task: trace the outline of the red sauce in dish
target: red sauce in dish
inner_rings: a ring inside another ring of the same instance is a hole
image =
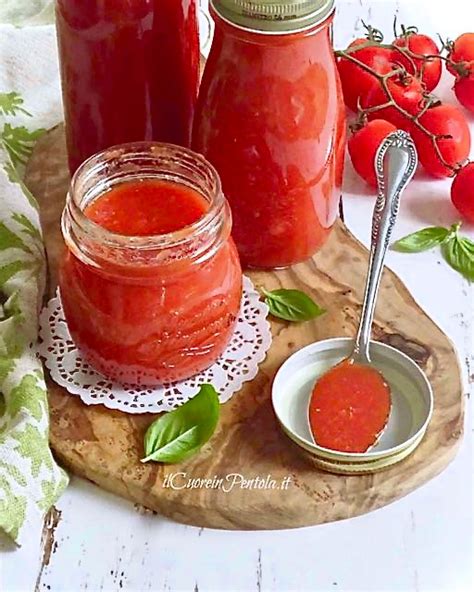
[[[227,232],[227,237],[206,261],[192,261],[183,256],[173,257],[164,266],[154,252],[142,254],[136,262],[132,251],[122,253],[119,258],[109,259],[106,246],[97,255],[98,266],[89,264],[68,249],[62,265],[60,281],[62,300],[69,329],[74,340],[92,366],[106,376],[120,382],[150,385],[185,379],[207,368],[219,357],[230,341],[240,306],[241,294],[241,271],[236,249]],[[208,202],[196,191],[187,186],[163,180],[126,181],[98,197],[84,212],[87,217],[108,230],[123,236],[138,237],[173,232],[186,227],[200,219],[208,209]]]
[[[310,426],[315,442],[322,447],[344,452],[365,452],[375,444],[388,421],[391,405],[390,389],[380,372],[373,368],[363,365],[350,362],[346,360],[334,367],[319,379],[313,389],[309,409]]]
[[[59,48],[69,163],[72,174],[88,156],[113,145],[144,140],[157,140],[189,147],[192,123],[199,82],[199,44],[196,5],[196,0],[56,0],[56,22]]]
[[[202,80],[193,132],[193,148],[204,155],[218,170],[233,216],[233,233],[243,265],[263,268],[282,267],[307,259],[324,243],[337,217],[341,189],[345,141],[345,110],[330,37],[331,18],[312,29],[302,32],[272,35],[243,30],[226,22],[214,12],[216,27],[213,43]]]

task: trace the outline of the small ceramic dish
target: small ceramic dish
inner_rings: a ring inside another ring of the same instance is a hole
[[[407,356],[397,349],[382,343],[370,341],[370,353],[373,365],[382,372],[391,389],[392,405],[388,423],[378,442],[366,453],[346,453],[321,447],[315,443],[310,430],[308,414],[309,402],[314,384],[321,375],[351,354],[353,346],[353,338],[334,338],[311,344],[290,357],[281,367],[275,377],[272,389],[272,402],[275,413],[283,431],[321,467],[336,472],[350,473],[375,471],[400,461],[415,449],[423,437],[433,412],[433,395],[431,387],[423,371]]]

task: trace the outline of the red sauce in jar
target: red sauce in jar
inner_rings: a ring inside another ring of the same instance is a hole
[[[145,385],[160,384],[187,378],[210,366],[226,348],[232,335],[241,300],[241,272],[237,253],[227,228],[227,237],[207,260],[191,261],[184,251],[163,263],[154,251],[142,253],[136,261],[133,248],[112,259],[106,243],[97,248],[93,265],[74,249],[68,249],[61,268],[60,283],[62,300],[69,329],[76,344],[93,367],[106,376],[120,382]],[[94,200],[84,211],[85,217],[121,237],[149,237],[154,234],[157,240],[172,236],[175,231],[181,232],[202,218],[210,208],[209,202],[197,191],[185,185],[161,179],[144,179],[139,181],[127,181],[114,186]]]
[[[375,444],[388,421],[391,405],[390,389],[380,372],[373,368],[345,360],[319,378],[313,390],[309,408],[309,418],[311,430],[316,444],[325,448],[346,452],[365,452]]]
[[[133,181],[120,184],[103,194],[85,209],[85,215],[102,227],[114,233],[129,236],[141,236],[165,234],[181,229],[197,221],[208,210],[209,204],[198,192],[191,188],[171,181],[143,179],[139,181]]]
[[[337,216],[342,182],[345,140],[345,110],[330,37],[331,18],[311,29],[301,32],[271,35],[239,28],[225,21],[214,11],[216,27],[212,48],[203,76],[193,132],[193,148],[204,155],[217,169],[222,180],[224,192],[231,205],[233,217],[233,233],[243,265],[267,268],[285,266],[307,259],[324,243]]]
[[[195,0],[56,0],[56,21],[59,47],[68,152],[71,174],[89,156],[115,144],[143,140],[156,140],[189,146],[192,122],[199,81],[199,43]]]

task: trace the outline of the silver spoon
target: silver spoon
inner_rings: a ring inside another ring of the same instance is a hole
[[[367,365],[371,364],[369,348],[371,331],[376,303],[387,250],[398,213],[402,193],[414,175],[418,162],[417,152],[414,143],[409,134],[401,130],[397,130],[387,136],[376,153],[375,164],[378,186],[378,195],[373,213],[370,255],[367,279],[361,317],[353,351],[348,360]]]
[[[272,404],[277,418],[283,430],[319,468],[336,473],[366,474],[380,470],[402,460],[416,448],[424,435],[433,413],[433,394],[429,381],[420,367],[404,353],[384,343],[372,341],[369,353],[369,338],[384,260],[399,207],[401,194],[413,176],[417,163],[417,154],[410,136],[401,131],[387,137],[377,153],[376,166],[379,189],[373,220],[372,242],[366,290],[359,329],[355,345],[353,338],[345,337],[332,338],[310,344],[290,356],[279,369],[274,379],[272,389]],[[392,407],[388,421],[377,436],[384,434],[382,441],[377,438],[364,453],[347,451],[325,446],[314,439],[310,417],[313,381],[325,369],[338,363],[342,359],[352,359],[373,369],[383,377],[385,372],[390,373],[390,395]]]
[[[311,410],[313,403],[317,412],[320,403],[314,403],[316,397],[318,401],[323,401],[326,387],[333,389],[340,377],[328,387],[327,378],[335,372],[339,372],[343,365],[350,365],[354,370],[356,366],[366,366],[376,371],[383,380],[384,392],[390,405],[391,394],[390,388],[382,373],[372,365],[369,348],[372,323],[386,254],[399,209],[401,194],[413,177],[418,161],[415,146],[410,136],[405,132],[400,130],[391,134],[383,141],[376,154],[375,165],[378,184],[378,194],[373,215],[371,245],[368,272],[360,322],[351,355],[319,378],[311,396],[308,411],[308,418],[311,432]],[[389,414],[387,414],[385,424],[381,425],[375,439],[368,448],[372,447],[384,431],[388,423]],[[341,417],[341,410],[336,407],[334,418],[337,424]],[[318,387],[325,377],[326,381],[322,394]],[[352,404],[344,413],[348,412],[350,416],[354,411]],[[343,384],[347,385],[349,379],[346,374]],[[355,392],[357,392],[357,385],[351,385]],[[338,437],[343,436],[343,432],[339,431]],[[316,444],[319,443],[313,433]],[[366,401],[370,404],[370,398]]]

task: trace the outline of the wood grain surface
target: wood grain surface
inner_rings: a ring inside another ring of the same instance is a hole
[[[376,474],[364,476],[338,476],[318,471],[305,460],[278,428],[271,406],[270,395],[272,379],[277,369],[290,354],[313,341],[330,337],[353,335],[358,321],[367,265],[367,250],[338,222],[327,244],[315,258],[286,270],[274,272],[253,272],[249,274],[256,285],[271,289],[282,286],[302,289],[311,294],[328,312],[317,320],[301,324],[272,321],[273,343],[257,377],[222,407],[221,421],[214,436],[199,455],[180,465],[141,464],[143,433],[155,417],[150,415],[133,416],[109,410],[101,406],[87,406],[48,379],[51,419],[51,444],[58,459],[66,468],[106,489],[178,521],[199,526],[232,529],[276,529],[311,525],[355,516],[381,507],[407,494],[441,472],[454,457],[462,436],[463,424],[463,402],[459,363],[451,342],[415,302],[401,281],[389,269],[384,273],[374,327],[374,338],[398,348],[417,361],[426,372],[434,388],[435,404],[433,417],[424,440],[414,454],[396,466]],[[27,184],[39,201],[50,270],[49,296],[56,288],[57,266],[63,248],[59,222],[68,185],[64,133],[62,125],[49,132],[38,142],[27,171]],[[290,482],[288,489],[249,489],[234,487],[228,492],[221,489],[174,489],[163,485],[168,474],[186,473],[188,479],[223,477],[236,472],[248,479],[271,476],[278,484],[289,476]]]

